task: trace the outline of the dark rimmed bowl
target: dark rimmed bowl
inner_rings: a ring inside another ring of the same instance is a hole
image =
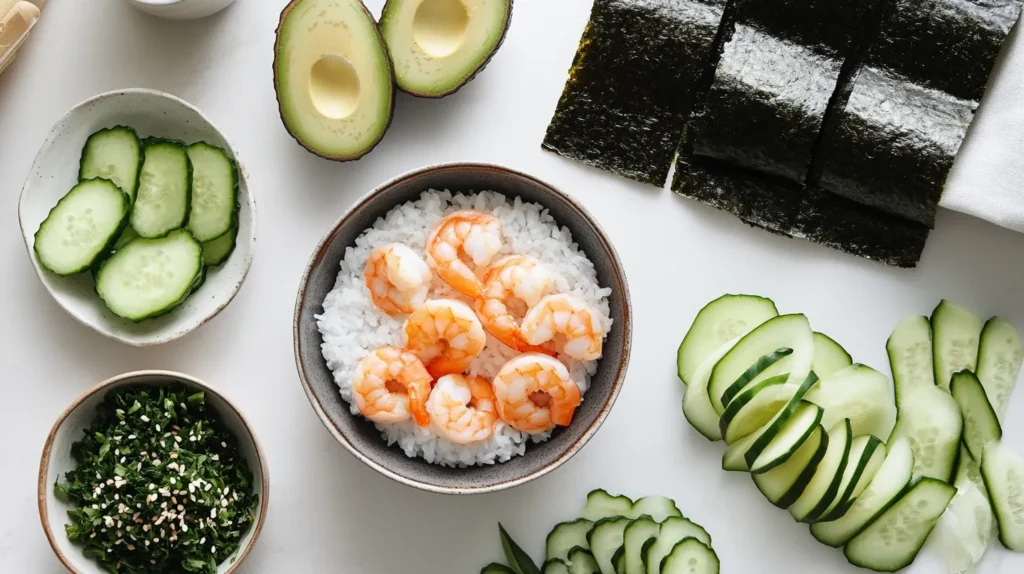
[[[300,380],[314,410],[334,437],[357,458],[389,478],[423,490],[448,494],[466,494],[492,492],[517,486],[548,473],[567,461],[592,437],[607,416],[623,384],[630,353],[632,322],[628,288],[623,269],[613,246],[596,221],[576,200],[539,179],[501,166],[485,164],[455,163],[433,166],[410,172],[386,183],[361,198],[340,219],[317,246],[305,270],[298,293],[293,324],[294,349]],[[545,206],[560,226],[568,227],[574,239],[595,265],[600,285],[611,287],[610,314],[613,322],[598,369],[570,427],[558,428],[547,442],[529,445],[525,454],[500,464],[462,468],[445,467],[407,456],[398,446],[389,447],[371,422],[350,413],[348,404],[343,400],[321,353],[322,338],[313,315],[322,313],[322,303],[335,284],[345,250],[365,230],[394,207],[416,198],[429,188],[457,192],[493,191]]]

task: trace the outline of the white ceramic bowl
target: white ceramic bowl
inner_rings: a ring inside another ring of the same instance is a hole
[[[221,132],[196,108],[174,96],[153,90],[129,89],[100,94],[75,106],[52,128],[36,157],[22,191],[19,206],[19,220],[29,256],[42,282],[59,304],[76,319],[104,335],[134,346],[149,346],[173,340],[186,334],[218,314],[235,296],[250,269],[256,234],[256,206],[248,188],[246,173],[235,149]],[[224,148],[239,164],[239,227],[235,250],[221,266],[209,268],[205,284],[172,313],[137,323],[120,318],[109,311],[95,293],[93,280],[88,272],[62,278],[41,268],[33,250],[35,233],[52,208],[76,183],[81,150],[88,136],[99,129],[125,124],[136,129],[141,137],[156,136],[181,140],[190,143],[201,140]]]
[[[117,376],[100,383],[77,398],[56,420],[45,443],[38,475],[38,508],[43,528],[55,555],[67,569],[76,574],[106,574],[100,565],[83,555],[81,548],[72,543],[65,534],[64,525],[69,521],[66,512],[73,506],[56,498],[53,487],[58,477],[75,464],[71,456],[71,445],[83,436],[83,431],[93,420],[96,408],[110,391],[130,386],[155,386],[180,383],[191,389],[205,391],[207,403],[214,408],[227,428],[236,436],[241,453],[245,458],[253,474],[254,490],[259,496],[258,506],[253,512],[254,524],[242,540],[236,553],[218,567],[218,573],[225,574],[232,572],[243,562],[258,538],[265,520],[269,497],[269,481],[268,466],[262,450],[248,423],[234,405],[203,382],[184,374],[166,371],[137,371]]]
[[[170,19],[196,19],[206,17],[222,10],[235,0],[128,0],[131,5],[144,12],[160,17]]]

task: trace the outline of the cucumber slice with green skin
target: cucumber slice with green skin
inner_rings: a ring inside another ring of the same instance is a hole
[[[786,462],[766,472],[752,475],[755,484],[769,502],[782,509],[787,509],[802,493],[813,476],[827,449],[829,438],[825,428],[819,423],[812,433]]]
[[[589,551],[582,548],[574,548],[569,554],[570,574],[600,574],[600,569],[594,557]]]
[[[586,519],[578,519],[574,521],[557,524],[548,535],[546,539],[546,560],[558,559],[564,561],[569,560],[569,554],[574,548],[590,549],[587,540],[587,534],[593,526],[593,522]]]
[[[989,442],[1001,440],[1002,436],[1002,429],[995,411],[989,401],[978,377],[970,371],[961,371],[953,375],[950,389],[952,395],[963,415],[963,442],[972,457],[977,460],[981,459],[985,447]]]
[[[499,522],[499,534],[504,554],[511,569],[517,574],[541,574],[541,570],[534,564],[529,556],[509,535]]]
[[[112,247],[115,251],[131,241],[139,237],[135,230],[129,225],[126,226]]]
[[[697,370],[714,351],[729,341],[742,337],[761,324],[779,314],[771,299],[749,295],[724,295],[707,304],[700,310],[680,345],[677,352],[678,375],[685,384],[689,385]]]
[[[903,438],[908,438],[914,451],[915,463],[914,473],[917,475],[950,481],[956,464],[963,428],[963,419],[959,408],[949,393],[937,387],[924,387],[907,394],[906,400],[898,410],[897,422],[890,438],[890,442]]]
[[[219,237],[202,244],[204,264],[208,266],[217,266],[223,263],[231,254],[235,249],[238,231],[237,227],[232,227],[228,232]]]
[[[237,167],[234,161],[220,148],[201,141],[188,146],[187,153],[192,166],[191,196],[190,213],[187,227],[198,241],[206,242],[224,235],[236,225],[238,185]]]
[[[620,547],[616,552],[613,557],[612,561],[615,569],[615,574],[626,574],[625,557],[625,547]]]
[[[973,371],[976,367],[981,333],[983,326],[982,320],[965,309],[943,299],[934,310],[930,319],[933,336],[933,351],[934,379],[937,385],[948,390],[952,375],[963,370]]]
[[[487,565],[482,568],[480,574],[516,574],[516,572],[507,566],[499,563],[492,563]]]
[[[625,574],[646,574],[643,561],[643,547],[647,542],[656,538],[659,534],[661,526],[648,515],[635,520],[626,527],[623,540]]]
[[[784,421],[776,419],[768,423],[753,433],[729,446],[723,455],[723,470],[750,472],[751,466],[747,459],[747,453],[756,448],[760,451],[764,451],[771,445],[773,441],[764,442],[766,433],[771,434],[773,438],[781,436],[788,442],[792,436],[796,436],[798,429],[808,424],[811,414],[801,411],[801,416],[795,424],[793,429],[786,429],[786,423],[796,414],[791,411],[784,415]],[[803,403],[796,401],[796,410],[807,409],[820,411],[820,407],[809,403]],[[771,469],[762,469],[761,472],[766,472]],[[781,422],[781,427],[775,424]],[[776,466],[785,462],[781,461]],[[820,417],[820,413],[814,413]]]
[[[901,496],[846,545],[844,553],[851,564],[880,572],[896,572],[912,563],[943,512],[956,492],[956,488],[941,480],[924,477],[905,490]]]
[[[190,211],[192,167],[185,146],[180,142],[147,138],[144,142],[144,159],[139,178],[139,184],[130,218],[131,225],[140,236],[146,238],[159,238],[186,225]]]
[[[767,321],[743,337],[715,366],[708,384],[708,394],[716,413],[722,414],[730,400],[741,393],[744,389],[763,380],[782,373],[790,373],[790,383],[800,384],[810,371],[810,365],[813,358],[813,337],[807,318],[802,315],[783,315]],[[784,348],[792,349],[792,353],[776,361],[750,380],[743,375],[764,357],[772,355]]]
[[[135,198],[143,156],[143,146],[137,134],[131,127],[117,126],[97,131],[89,136],[83,149],[80,161],[78,180],[82,181],[98,178],[108,179],[127,195],[130,203]]]
[[[643,558],[646,569],[646,574],[660,574],[662,561],[678,543],[688,538],[694,538],[710,547],[711,543],[711,537],[704,528],[683,517],[670,517],[663,522],[658,536],[644,545],[643,551]]]
[[[630,515],[633,507],[633,501],[628,497],[621,495],[613,496],[603,489],[597,489],[588,493],[586,502],[581,517],[594,522],[606,518],[611,518]]]
[[[550,560],[545,562],[542,567],[542,574],[571,574],[568,567],[563,561],[555,559],[557,560]]]
[[[745,371],[721,394],[720,400],[723,407],[720,412],[716,406],[716,412],[723,415],[727,407],[735,398],[764,380],[778,376],[777,374],[770,377],[761,377],[762,373],[792,354],[792,349],[783,347],[761,357]],[[716,404],[712,400],[713,407]]]
[[[670,517],[682,517],[682,513],[678,508],[673,500],[663,496],[655,495],[641,497],[634,503],[628,517],[635,518],[639,518],[643,516],[648,516],[657,522],[661,522]]]
[[[981,464],[981,472],[994,512],[998,528],[1000,542],[1008,549],[1018,552],[1024,552],[1024,460],[1000,442],[990,443],[985,447]]]
[[[786,423],[780,431],[754,460],[747,457],[752,474],[760,474],[771,470],[787,462],[800,447],[813,433],[820,423],[823,413],[822,409],[812,403],[801,401],[796,407]],[[755,442],[748,454],[757,446]]]
[[[884,461],[885,455],[884,443],[875,437],[871,436],[854,437],[851,447],[851,453],[840,484],[838,495],[823,513],[821,521],[833,521],[843,516],[848,509],[853,499],[860,495],[877,472]]]
[[[813,332],[814,356],[812,362],[812,369],[822,380],[840,370],[852,365],[852,357],[842,346],[828,336],[818,332]]]
[[[904,394],[919,388],[935,386],[932,352],[932,337],[931,324],[926,316],[909,316],[902,319],[892,333],[887,341],[886,347],[892,373],[897,407],[902,404]]]
[[[108,179],[90,179],[75,185],[51,210],[35,234],[33,250],[40,264],[49,271],[61,276],[72,275],[88,269],[109,253],[126,224],[129,207],[129,197]]]
[[[103,263],[96,274],[96,291],[108,308],[118,316],[136,322],[169,312],[179,305],[193,292],[196,282],[203,277],[203,266],[201,256],[201,246],[186,230],[178,230],[161,239],[137,239],[128,243]]]
[[[849,417],[855,437],[873,435],[884,441],[890,436],[897,416],[897,410],[888,379],[884,374],[862,364],[856,364],[843,369],[824,379],[806,395],[806,400],[813,402],[826,410],[822,424],[830,429],[836,422]]]
[[[995,529],[995,518],[983,484],[980,487],[971,480],[965,478],[954,483],[957,489],[957,493],[937,523],[933,536],[942,549],[950,572],[959,573],[973,572],[984,557]]]
[[[962,482],[967,481],[974,483],[987,497],[987,492],[981,475],[980,460],[976,460],[972,458],[964,445],[961,445],[961,452],[959,456],[955,474],[954,485],[958,485]]]
[[[598,520],[587,536],[588,544],[602,574],[616,574],[614,560],[616,552],[622,548],[625,528],[632,520],[622,516],[617,516]]]
[[[799,522],[814,522],[837,495],[840,483],[848,461],[853,439],[849,421],[845,419],[827,431],[829,438],[827,450],[815,473],[800,496],[788,509],[792,517]]]
[[[976,373],[984,388],[988,397],[1000,421],[1005,414],[1013,390],[1016,385],[1024,356],[1024,344],[1017,329],[1007,321],[998,317],[993,317],[986,322],[980,338]]]
[[[831,521],[818,522],[811,525],[810,530],[813,536],[822,543],[835,548],[843,546],[863,530],[875,517],[879,515],[895,502],[910,483],[913,475],[914,457],[908,439],[900,439],[891,445],[883,463],[864,491],[855,499],[843,516]]]
[[[755,431],[765,424],[787,404],[799,389],[796,385],[788,384],[789,374],[782,374],[762,381],[744,391],[730,402],[720,419],[720,430],[726,443],[731,444]]]
[[[707,385],[713,369],[718,362],[739,340],[738,338],[724,344],[707,358],[692,377],[684,398],[683,413],[688,422],[702,435],[712,441],[722,440],[719,415],[714,409],[708,396]]]
[[[661,574],[718,574],[720,570],[720,562],[715,552],[708,546],[693,538],[688,538],[678,543],[664,559],[661,566]]]

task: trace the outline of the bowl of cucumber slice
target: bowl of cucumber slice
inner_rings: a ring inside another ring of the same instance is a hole
[[[225,136],[197,108],[170,94],[144,89],[128,89],[101,94],[76,105],[54,125],[37,155],[21,193],[18,216],[29,256],[45,288],[72,317],[106,336],[134,346],[149,346],[178,339],[215,316],[235,297],[250,268],[255,242],[256,207],[236,152]]]

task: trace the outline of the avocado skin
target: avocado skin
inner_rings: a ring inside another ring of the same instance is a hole
[[[311,153],[325,159],[341,162],[357,160],[369,153],[379,144],[390,127],[394,116],[395,102],[394,88],[396,84],[393,63],[386,45],[377,24],[372,15],[360,0],[359,4],[369,21],[372,22],[376,38],[384,54],[391,80],[390,84],[391,88],[389,96],[390,106],[387,116],[387,122],[376,140],[359,152],[352,155],[335,155],[327,154],[308,145],[298,136],[292,132],[284,118],[285,113],[277,93],[277,61],[280,54],[280,31],[291,11],[301,0],[291,0],[287,6],[282,10],[275,33],[274,56],[272,63],[275,96],[278,102],[279,115],[289,134],[297,143]]]
[[[512,18],[513,0],[506,0],[506,5],[504,23],[498,41],[490,52],[477,66],[474,70],[454,84],[446,91],[434,93],[421,92],[403,87],[397,83],[397,77],[395,83],[399,90],[416,97],[435,99],[443,98],[456,92],[466,84],[473,80],[477,75],[481,73],[501,47],[505,39]],[[387,0],[381,12],[381,20],[387,13],[393,2],[403,0]],[[385,41],[385,50],[391,50],[387,46]],[[378,30],[381,25],[378,20]],[[390,51],[388,55],[390,62]],[[393,79],[394,74],[392,70]]]

